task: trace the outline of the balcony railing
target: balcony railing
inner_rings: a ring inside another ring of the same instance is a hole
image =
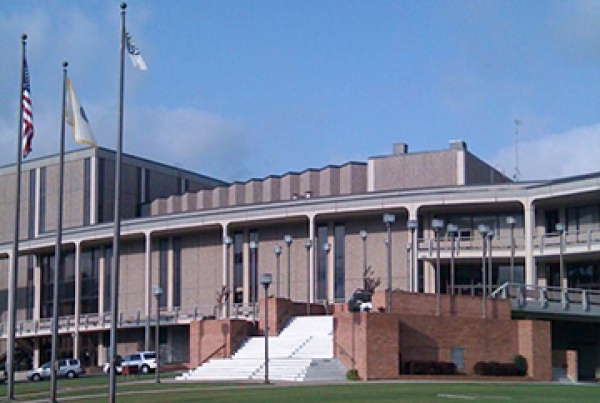
[[[585,230],[564,232],[564,242],[565,252],[569,246],[575,246],[586,247],[590,249],[594,246],[600,245],[600,229],[589,229]],[[534,239],[534,249],[539,250],[542,254],[546,248],[550,248],[554,249],[559,248],[561,235],[558,233],[549,233],[535,236]]]
[[[172,309],[160,309],[161,325],[168,325],[185,324],[214,314],[214,307],[206,305],[200,305],[191,307],[179,307]],[[16,337],[21,337],[50,335],[52,331],[52,318],[43,318],[38,320],[29,320],[17,322],[15,331]],[[79,326],[79,330],[102,330],[109,329],[111,324],[111,317],[110,313],[80,314]],[[147,318],[153,325],[156,320],[156,316],[152,314],[148,317],[141,311],[120,312],[117,322],[117,328],[128,328],[145,326]],[[59,319],[59,333],[73,333],[76,329],[76,323],[75,316],[61,316]],[[4,323],[0,323],[0,337],[6,337],[7,328]]]
[[[483,246],[483,239],[479,236],[475,236],[473,237],[460,237],[455,238],[454,243],[455,252],[458,256],[461,251],[481,251]],[[417,247],[420,252],[427,252],[431,255],[435,254],[437,250],[437,245],[435,236],[428,238],[422,238],[418,239]],[[503,237],[501,238],[494,238],[492,241],[492,250],[499,250],[510,251],[511,247],[511,242],[510,238]],[[448,237],[442,237],[440,240],[440,251],[444,253],[452,251],[452,240]],[[514,236],[514,244],[515,250],[523,249],[525,244],[525,240],[523,236]]]

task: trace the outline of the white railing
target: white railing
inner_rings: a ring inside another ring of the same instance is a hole
[[[595,246],[600,245],[600,229],[589,229],[585,230],[564,232],[564,244],[565,252],[569,246],[582,246],[587,247],[588,250]],[[561,237],[559,233],[548,233],[534,236],[534,248],[543,253],[546,248],[560,248],[560,241]]]

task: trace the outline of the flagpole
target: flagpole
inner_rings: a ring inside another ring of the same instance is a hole
[[[63,210],[64,169],[65,137],[65,120],[66,90],[67,70],[68,64],[65,60],[63,63],[63,80],[62,103],[59,161],[59,185],[58,190],[59,198],[58,203],[57,222],[55,252],[53,284],[53,305],[51,355],[51,379],[50,402],[55,402],[57,394],[57,352],[59,332],[59,315],[58,311],[59,297],[59,289],[60,273],[62,269],[62,232]]]
[[[14,400],[14,362],[15,340],[16,316],[16,296],[19,246],[20,203],[21,183],[22,140],[23,120],[23,93],[25,66],[27,35],[23,33],[22,38],[22,54],[21,81],[19,99],[19,117],[17,143],[17,154],[15,196],[15,212],[13,249],[11,255],[11,268],[8,274],[8,330],[7,339],[6,362],[5,366],[7,373],[7,400]]]
[[[127,4],[124,1],[121,6],[120,68],[119,99],[118,125],[115,182],[114,221],[113,248],[113,260],[111,278],[111,317],[110,340],[110,358],[109,403],[116,403],[116,373],[117,329],[118,303],[119,275],[119,251],[121,219],[120,215],[121,193],[121,167],[123,135],[123,114],[124,92],[124,70],[125,48],[126,44],[125,39],[125,20]]]

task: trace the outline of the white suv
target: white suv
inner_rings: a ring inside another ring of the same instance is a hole
[[[145,351],[141,352],[137,352],[123,357],[119,366],[117,363],[116,370],[118,374],[122,373],[122,368],[126,366],[129,367],[136,368],[139,373],[147,374],[156,370],[157,366],[156,357],[156,353],[151,351]],[[110,371],[110,363],[106,363],[104,366],[104,372],[107,373]]]

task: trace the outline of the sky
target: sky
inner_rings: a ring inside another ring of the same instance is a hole
[[[511,177],[516,173],[515,148],[518,152],[520,180],[546,179],[600,171],[600,1],[460,1],[382,1],[280,1],[130,0],[125,22],[148,66],[147,72],[134,69],[128,59],[125,67],[124,152],[229,181],[239,181],[353,161],[366,161],[368,157],[389,154],[394,143],[407,143],[411,152],[446,149],[451,140],[465,140],[470,151]],[[68,73],[100,146],[116,148],[119,77],[120,2],[112,0],[3,0],[0,12],[0,166],[15,163],[20,87],[21,35],[26,32],[35,130],[32,159],[58,153],[62,88],[62,61],[69,61]],[[67,150],[82,147],[68,139]]]

